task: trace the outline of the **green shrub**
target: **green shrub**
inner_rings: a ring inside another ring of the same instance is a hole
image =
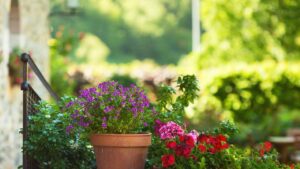
[[[40,168],[44,169],[48,168],[63,169],[88,169],[95,168],[95,161],[93,152],[91,147],[88,142],[81,139],[77,136],[73,136],[66,134],[66,127],[69,123],[64,112],[61,112],[59,106],[55,105],[51,105],[44,102],[41,102],[35,107],[39,110],[37,114],[29,116],[29,123],[28,132],[30,136],[24,143],[23,151],[27,152],[32,158],[38,162]]]
[[[114,74],[110,79],[111,81],[115,81],[124,86],[130,86],[132,84],[137,84],[137,79],[135,79],[131,77],[129,76],[131,75],[126,75]]]
[[[281,112],[299,111],[300,107],[300,68],[299,63],[290,63],[286,62],[278,63],[270,61],[264,61],[266,62],[248,65],[238,65],[236,64],[208,70],[202,71],[199,79],[203,79],[202,84],[202,95],[198,103],[197,108],[199,112],[208,112],[210,117],[214,115],[216,120],[225,119],[233,119],[240,127],[243,134],[248,135],[245,133],[254,133],[258,137],[262,137],[271,134],[280,134],[282,131],[278,125],[280,131],[275,131],[276,127],[273,126],[274,122],[279,125],[282,119],[278,118]],[[196,115],[199,119],[205,113],[201,113]],[[197,123],[201,123],[203,120],[198,119]]]

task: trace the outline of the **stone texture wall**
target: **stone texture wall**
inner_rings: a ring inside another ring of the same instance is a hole
[[[8,44],[20,44],[19,48],[26,52],[32,53],[32,56],[37,65],[45,76],[48,77],[49,68],[48,47],[47,42],[49,37],[48,22],[49,4],[49,0],[19,0],[20,22],[20,34],[18,39],[21,42],[9,42],[16,40],[10,37],[9,22],[10,6],[11,0],[0,0],[0,54],[2,59],[0,59],[0,169],[15,169],[22,164],[22,152],[21,154],[22,137],[19,133],[19,131],[22,126],[22,93],[19,86],[10,86],[8,76],[8,69],[7,65],[9,57],[9,52],[12,47]],[[36,77],[33,77],[30,82],[42,98],[47,98],[47,94],[46,91]]]
[[[10,128],[9,113],[10,106],[9,106],[8,98],[9,94],[8,69],[7,67],[9,50],[9,40],[8,19],[9,13],[10,1],[6,0],[0,0],[0,53],[1,57],[0,66],[0,118],[0,168],[7,169],[12,168],[14,163],[14,159],[17,159],[9,152],[11,147],[9,144],[13,139],[7,131],[15,132]],[[9,161],[6,164],[7,159]],[[11,161],[10,158],[13,158]]]

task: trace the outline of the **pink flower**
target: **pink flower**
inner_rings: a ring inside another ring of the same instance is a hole
[[[167,139],[172,139],[176,137],[176,136],[180,136],[184,134],[184,131],[179,125],[172,121],[168,122],[166,124],[162,125],[158,131],[159,131],[160,138],[164,140]]]
[[[186,134],[190,136],[194,139],[195,144],[197,141],[197,137],[198,139],[199,133],[195,130],[191,130],[193,131],[190,131],[190,133]]]

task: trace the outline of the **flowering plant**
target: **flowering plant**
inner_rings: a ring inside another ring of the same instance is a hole
[[[224,151],[229,148],[229,144],[227,142],[227,137],[221,134],[205,134],[203,133],[199,134],[195,129],[189,132],[185,132],[183,128],[174,122],[172,121],[163,123],[158,120],[157,119],[156,124],[157,132],[155,133],[157,137],[159,137],[163,146],[162,148],[161,163],[161,167],[164,168],[196,167],[200,167],[206,164],[201,164],[201,160],[207,158],[216,154],[220,154]]]
[[[17,48],[13,48],[9,55],[9,59],[8,66],[9,72],[10,84],[13,85],[17,85],[21,84],[22,80],[22,62],[20,57],[21,49]],[[32,77],[32,73],[31,69],[28,69],[28,78],[31,79]]]
[[[300,169],[300,165],[288,164],[281,164],[278,160],[278,153],[272,148],[272,144],[269,142],[265,142],[259,145],[258,148],[239,148],[234,145],[229,143],[231,137],[238,133],[237,127],[232,123],[228,121],[221,122],[219,127],[210,130],[198,132],[199,131],[193,130],[187,132],[188,125],[186,125],[184,116],[186,107],[197,97],[198,90],[196,77],[192,75],[186,75],[188,76],[179,77],[177,81],[178,91],[168,86],[163,86],[159,89],[159,93],[156,106],[156,115],[151,124],[153,133],[152,141],[152,145],[149,150],[148,159],[146,169],[159,169],[163,168],[178,169]]]
[[[155,137],[159,138],[161,145],[160,151],[156,151],[156,157],[151,157],[158,159],[155,164],[155,168],[160,168],[183,169],[187,168],[192,169],[246,169],[292,169],[299,168],[300,166],[292,164],[288,165],[279,163],[277,152],[272,148],[272,144],[269,142],[265,142],[260,145],[258,149],[240,149],[228,143],[228,137],[233,130],[233,129],[228,122],[223,122],[219,128],[215,128],[213,132],[205,131],[207,132],[198,132],[194,130],[187,132],[180,126],[172,121],[164,123],[156,119],[156,130]]]
[[[132,85],[129,87],[125,87],[113,81],[110,81],[101,83],[96,87],[89,88],[81,91],[79,97],[69,102],[66,107],[70,114],[70,118],[72,118],[72,123],[65,129],[69,133],[75,128],[83,129],[89,133],[94,133],[92,134],[101,133],[107,133],[122,134],[129,133],[139,133],[143,132],[143,127],[147,125],[145,119],[147,116],[153,114],[149,110],[150,105],[148,99],[142,90],[137,87],[138,86]]]

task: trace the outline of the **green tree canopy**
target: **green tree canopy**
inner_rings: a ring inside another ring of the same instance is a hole
[[[300,58],[300,30],[298,29],[300,25],[300,1],[296,0],[246,0],[242,1],[236,0],[202,0],[202,14],[201,20],[203,32],[202,41],[202,53],[190,57],[196,57],[200,67],[221,63],[232,61],[245,61],[249,62],[256,61],[260,61],[266,59],[271,59],[279,61],[284,60],[292,60]]]
[[[176,63],[181,56],[189,52],[191,44],[190,25],[190,2],[185,0],[178,0],[174,1],[164,0],[153,0],[149,1],[131,0],[87,0],[81,1],[80,14],[73,16],[65,15],[53,15],[51,18],[51,24],[55,33],[61,24],[68,30],[73,30],[76,32],[88,32],[95,35],[108,47],[110,52],[108,60],[112,62],[125,62],[134,59],[140,59],[151,58],[161,64]],[[63,3],[58,0],[52,1],[52,12],[61,11]]]

